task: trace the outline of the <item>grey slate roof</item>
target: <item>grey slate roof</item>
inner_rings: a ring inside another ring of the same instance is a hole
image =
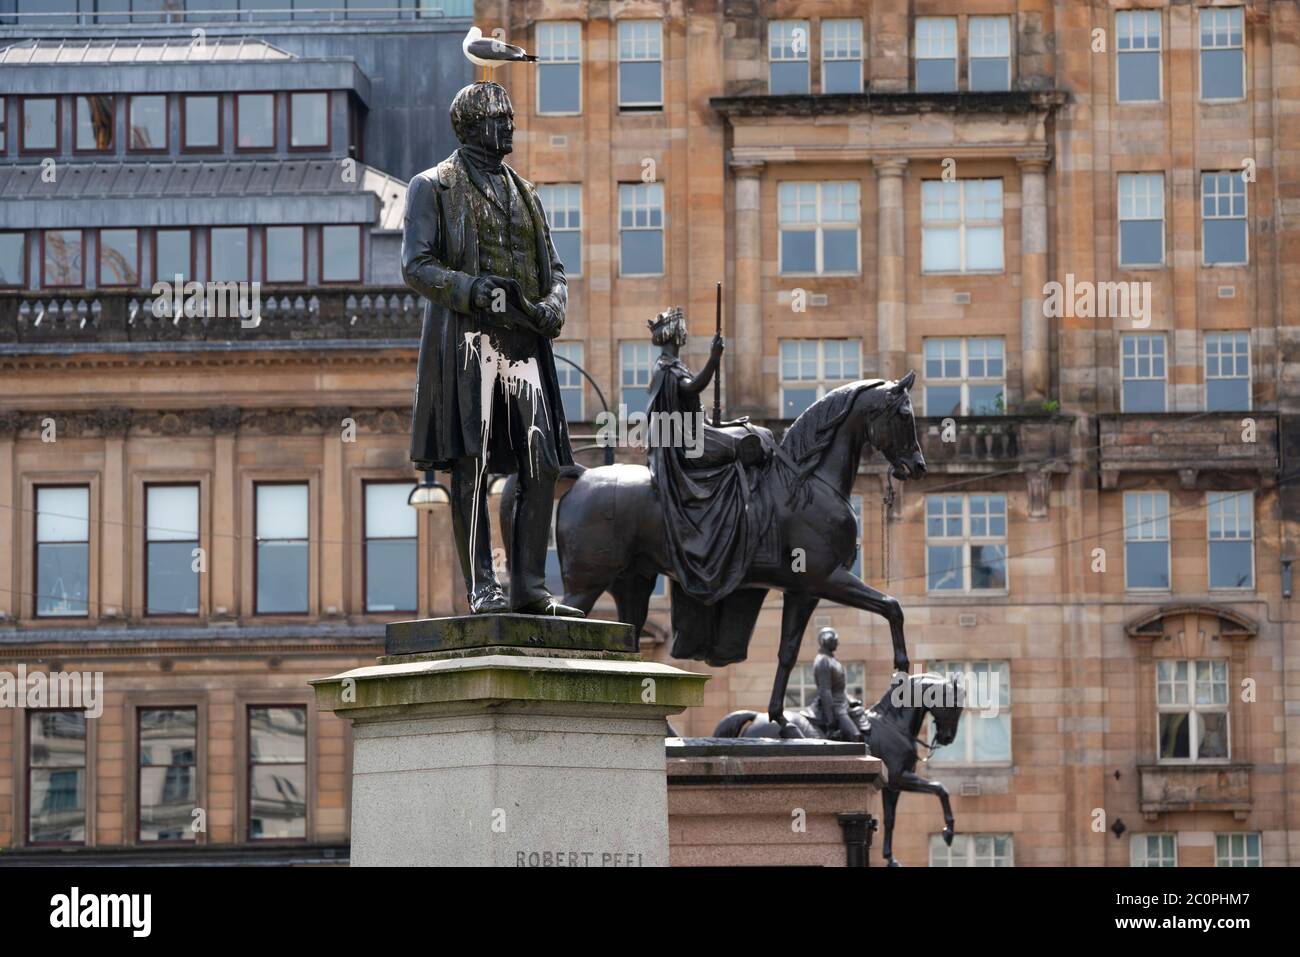
[[[107,40],[72,39],[34,40],[17,43],[0,49],[0,64],[92,64],[115,63],[235,61],[292,59],[294,55],[265,41],[244,37],[214,37],[201,44],[194,43],[189,37],[147,38],[118,38]]]
[[[13,229],[235,224],[316,223],[365,223],[381,229],[401,229],[407,184],[377,169],[357,163],[355,182],[344,181],[342,159],[263,161],[240,159],[193,161],[66,163],[57,167],[55,183],[42,182],[41,166],[0,166],[0,222]]]

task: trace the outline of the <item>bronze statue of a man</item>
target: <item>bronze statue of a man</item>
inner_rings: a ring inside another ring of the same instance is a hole
[[[850,706],[846,688],[846,671],[842,663],[833,656],[838,646],[838,635],[834,628],[824,627],[818,633],[819,652],[814,660],[813,675],[817,690],[816,710],[818,723],[831,735],[838,733],[839,739],[847,741],[861,741],[861,730],[850,716]]]
[[[426,299],[418,364],[410,455],[417,468],[450,471],[453,531],[472,611],[581,616],[582,612],[559,603],[545,588],[545,566],[555,484],[561,466],[573,463],[551,344],[565,323],[567,282],[536,189],[502,161],[512,151],[513,109],[506,91],[498,83],[478,82],[461,89],[451,104],[451,124],[462,146],[440,164],[413,177],[408,189],[402,255],[404,280]],[[494,575],[486,501],[489,474],[517,474],[508,560],[511,592],[508,600]]]

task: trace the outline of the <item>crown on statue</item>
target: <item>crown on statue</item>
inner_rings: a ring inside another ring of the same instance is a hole
[[[652,333],[656,333],[675,322],[681,322],[683,319],[683,309],[679,306],[675,306],[659,314],[653,320],[647,320],[647,325]]]

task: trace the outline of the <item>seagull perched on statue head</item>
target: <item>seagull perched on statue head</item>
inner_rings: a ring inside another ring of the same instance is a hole
[[[493,70],[506,62],[527,62],[536,61],[538,57],[528,53],[522,48],[495,38],[485,38],[478,26],[472,26],[463,41],[462,48],[467,59],[478,66]]]

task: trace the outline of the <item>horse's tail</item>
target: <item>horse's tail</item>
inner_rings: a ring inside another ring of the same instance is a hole
[[[715,729],[713,736],[723,738],[737,738],[742,737],[745,730],[758,716],[757,711],[741,710],[730,713],[721,720]]]

